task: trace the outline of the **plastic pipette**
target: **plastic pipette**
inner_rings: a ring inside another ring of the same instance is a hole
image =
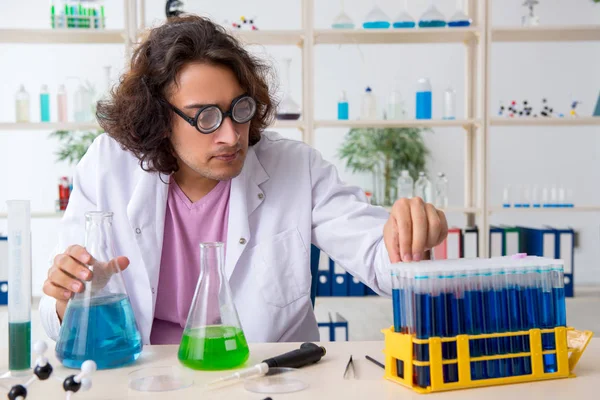
[[[309,342],[301,344],[300,348],[263,361],[253,366],[239,371],[206,384],[207,387],[219,386],[223,384],[233,383],[242,379],[258,377],[267,374],[270,368],[297,368],[318,362],[326,353],[325,348]]]

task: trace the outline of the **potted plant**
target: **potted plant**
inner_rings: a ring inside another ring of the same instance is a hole
[[[85,154],[89,147],[98,136],[104,132],[102,130],[90,131],[73,131],[59,130],[50,134],[50,136],[58,139],[61,144],[59,150],[55,153],[57,156],[57,161],[66,161],[70,164],[77,164]]]
[[[374,179],[374,204],[385,206],[391,206],[396,199],[396,182],[402,170],[408,170],[412,178],[416,180],[420,171],[425,171],[426,159],[430,153],[423,140],[422,133],[432,131],[428,128],[414,128],[405,127],[401,128],[354,128],[349,131],[338,153],[339,157],[346,161],[346,167],[353,172],[370,172]]]

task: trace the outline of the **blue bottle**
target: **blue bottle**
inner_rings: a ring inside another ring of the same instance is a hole
[[[342,91],[340,97],[338,101],[337,107],[338,117],[337,115],[338,120],[348,120],[349,118],[349,106],[345,91]]]
[[[50,98],[47,85],[43,85],[41,89],[40,96],[40,118],[41,122],[50,122]]]
[[[417,86],[416,99],[416,119],[432,119],[432,91],[431,84],[428,78],[419,79]]]

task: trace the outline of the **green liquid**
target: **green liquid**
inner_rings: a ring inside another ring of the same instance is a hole
[[[231,369],[242,365],[249,358],[249,351],[246,339],[241,329],[229,326],[209,326],[201,328],[193,329],[184,331],[179,349],[178,356],[181,363],[190,368],[198,370],[218,370]]]
[[[31,322],[23,322],[21,323],[9,323],[9,370],[13,371],[26,370],[31,367]]]

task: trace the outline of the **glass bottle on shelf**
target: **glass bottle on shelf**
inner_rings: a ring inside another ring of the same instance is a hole
[[[387,119],[392,120],[403,120],[406,118],[406,114],[405,107],[402,95],[400,90],[396,87],[390,94],[388,99],[387,110]]]
[[[59,87],[57,95],[57,103],[58,117],[58,121],[64,123],[68,121],[67,93],[65,85],[61,84]]]
[[[448,27],[466,27],[470,26],[472,22],[471,18],[468,17],[463,10],[464,9],[463,4],[463,0],[457,0],[457,9],[448,22]]]
[[[390,26],[390,19],[386,13],[385,13],[376,3],[368,14],[367,14],[363,23],[363,29],[388,29]]]
[[[293,98],[291,94],[291,82],[290,78],[291,60],[290,58],[282,59],[284,83],[284,95],[282,100],[278,105],[276,117],[279,120],[298,120],[301,115],[301,109],[297,102]]]
[[[367,87],[362,97],[361,108],[361,119],[366,120],[373,120],[378,119],[377,110],[377,101],[375,96],[372,91],[371,87]]]
[[[16,115],[16,122],[30,122],[29,111],[29,93],[25,90],[24,85],[20,85],[19,91],[17,92],[15,97]]]
[[[404,7],[402,11],[398,15],[395,19],[393,23],[393,27],[402,29],[411,28],[415,28],[416,24],[414,19],[408,11],[408,0],[404,0]]]
[[[431,0],[431,4],[430,6],[421,17],[419,21],[419,28],[436,28],[445,27],[446,25],[445,17],[438,9],[435,5],[435,0]]]
[[[535,26],[539,25],[539,18],[534,11],[534,7],[539,4],[539,0],[525,0],[523,4],[528,10],[527,14],[522,17],[522,26]]]
[[[42,85],[40,92],[40,122],[50,122],[50,96],[47,85]]]
[[[344,7],[344,0],[341,0],[341,8],[340,12],[334,19],[331,26],[334,29],[354,29],[355,25],[352,19],[346,13]]]

